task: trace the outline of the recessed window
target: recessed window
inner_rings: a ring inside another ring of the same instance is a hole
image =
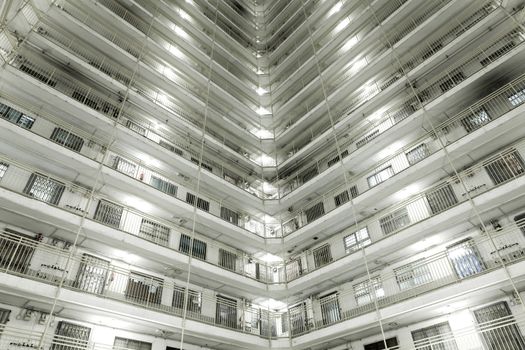
[[[221,218],[235,225],[238,225],[239,223],[239,214],[236,212],[230,209],[225,207],[221,207]]]
[[[525,171],[525,165],[523,160],[520,154],[514,149],[510,149],[500,156],[494,160],[487,163],[486,162],[484,166],[489,176],[496,186],[516,177],[524,173]]]
[[[187,302],[187,312],[200,313],[201,311],[202,301],[202,297],[201,293],[193,290],[189,289],[188,294],[186,298]],[[186,288],[175,286],[172,301],[172,306],[182,310],[184,306],[184,302],[185,298]]]
[[[389,166],[368,177],[367,180],[370,188],[371,188],[385,181],[394,175],[394,172],[391,166]]]
[[[72,323],[64,321],[59,321],[57,327],[55,331],[55,335],[53,339],[53,345],[50,349],[87,349],[91,330],[90,328]]]
[[[58,127],[54,129],[50,139],[63,146],[77,152],[81,150],[84,143],[84,140],[80,137],[64,129]]]
[[[24,128],[29,129],[33,126],[35,119],[20,112],[10,107],[0,103],[0,116],[3,118]]]
[[[352,199],[357,197],[358,195],[357,187],[355,185],[350,188],[350,194],[350,196],[348,191],[349,190],[345,190],[334,197],[335,206],[338,207],[343,204],[349,201],[351,196]]]
[[[438,324],[416,330],[411,332],[415,347],[422,350],[457,350],[458,348],[451,329],[448,322]]]
[[[379,129],[377,129],[375,130],[356,142],[356,147],[359,148],[365,145],[375,138],[379,135]]]
[[[367,227],[365,227],[344,237],[344,245],[346,253],[348,254],[368,245],[372,243],[371,242],[368,232]]]
[[[57,205],[65,189],[65,185],[62,183],[40,174],[33,173],[25,187],[23,192],[35,198],[53,205]]]
[[[163,280],[154,276],[135,271],[131,271],[130,273],[125,291],[126,298],[138,303],[159,304],[161,303],[162,292],[163,288]]]

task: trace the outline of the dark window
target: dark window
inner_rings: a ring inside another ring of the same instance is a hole
[[[203,162],[200,163],[200,164],[202,168],[203,168],[211,172],[213,170],[211,166]],[[199,160],[193,157],[191,157],[191,161],[196,164],[199,165]]]
[[[336,322],[341,320],[341,316],[337,292],[332,293],[319,298],[320,304],[322,317],[323,325],[328,325]]]
[[[22,127],[27,129],[31,129],[31,128],[34,123],[35,119],[24,114],[12,108],[7,106],[0,103],[0,116],[5,119]]]
[[[205,260],[206,258],[207,246],[206,242],[201,241],[197,239],[193,240],[192,256],[200,259]],[[179,251],[189,255],[190,249],[191,237],[185,234],[181,234],[179,246]]]
[[[94,256],[84,253],[78,270],[74,284],[75,288],[81,289],[86,292],[97,294],[102,294],[104,289],[108,272],[110,266],[109,262]]]
[[[219,248],[219,266],[232,271],[235,271],[236,268],[237,256],[236,254],[226,250]]]
[[[394,350],[399,349],[398,344],[397,338],[393,337],[395,338],[390,338],[373,343],[365,345],[364,346],[364,350],[385,350],[383,349]],[[386,343],[386,348],[385,345],[385,341]]]
[[[514,41],[510,41],[505,44],[505,45],[489,55],[484,54],[482,57],[486,57],[484,59],[480,60],[481,66],[485,66],[491,63],[499,58],[504,55],[517,45],[515,43]]]
[[[525,172],[525,165],[519,153],[515,149],[511,149],[506,151],[496,159],[492,161],[485,163],[484,166],[488,174],[496,186],[497,185],[503,183]]]
[[[294,335],[300,334],[306,332],[310,327],[308,320],[307,312],[307,308],[305,303],[301,303],[290,308],[289,313],[291,328],[291,334]]]
[[[200,314],[201,310],[202,302],[201,293],[190,289],[189,288],[187,298],[187,311]],[[181,287],[175,286],[172,301],[172,306],[178,309],[183,309],[186,289]]]
[[[507,303],[503,301],[483,308],[475,311],[474,314],[480,330],[485,349],[490,350],[518,350],[525,349],[525,340],[511,312]]]
[[[97,103],[93,100],[87,97],[83,92],[75,91],[72,94],[72,98],[84,104],[93,109],[97,110],[101,109],[100,108]]]
[[[307,170],[301,175],[303,183],[305,183],[311,179],[318,175],[318,171],[317,166],[313,166]]]
[[[323,202],[320,202],[305,210],[306,219],[308,223],[313,221],[322,216],[325,214]]]
[[[32,64],[28,62],[27,62],[20,65],[20,70],[32,76],[38,80],[53,87],[58,83],[54,80],[48,78],[50,78],[50,74],[45,74],[33,69]]]
[[[159,143],[159,145],[175,153],[180,156],[184,155],[183,154],[183,151],[175,147],[167,142],[160,140]]]
[[[95,211],[94,219],[107,225],[118,229],[120,225],[121,218],[123,213],[123,207],[113,203],[104,200],[100,200],[97,206],[96,213]]]
[[[131,271],[125,291],[126,298],[139,303],[160,304],[162,295],[162,286],[163,282],[161,279],[142,273]]]
[[[171,196],[176,197],[178,189],[176,185],[163,179],[157,177],[153,175],[152,174],[150,181],[150,185],[155,188]]]
[[[130,120],[127,120],[126,125],[129,129],[143,136],[146,134],[146,129],[138,124]]]
[[[215,323],[230,328],[238,328],[237,321],[237,301],[233,299],[227,298],[218,294],[216,304],[216,314]]]
[[[141,224],[139,232],[139,236],[153,242],[166,246],[168,245],[169,235],[170,229],[167,227],[153,221],[143,218],[142,219]]]
[[[33,173],[30,177],[28,182],[25,187],[23,192],[35,198],[48,203],[55,205],[57,205],[65,189],[65,185],[48,177],[35,173]]]
[[[331,262],[332,260],[331,252],[329,244],[326,244],[313,250],[313,254],[315,266],[317,268],[325,265]]]
[[[414,341],[415,348],[418,350],[457,350],[458,348],[450,327],[448,322],[442,323],[412,331],[412,337]]]
[[[0,308],[0,325],[6,324],[9,320],[9,315],[10,317],[11,310]],[[0,332],[1,334],[1,329]]]
[[[343,204],[349,201],[350,199],[349,193],[348,190],[344,190],[344,191],[340,193],[334,197],[335,206],[338,207]],[[357,197],[358,195],[357,187],[355,185],[350,188],[350,194],[352,199]]]
[[[344,244],[346,253],[348,254],[368,245],[372,243],[371,242],[368,232],[367,227],[361,229],[344,237]]]
[[[54,129],[50,139],[63,146],[70,149],[78,152],[81,150],[84,143],[84,140],[80,137],[64,129],[58,127]]]
[[[345,150],[341,152],[341,157],[339,155],[331,159],[327,162],[328,167],[330,167],[337,163],[337,162],[342,158],[340,157],[345,158],[349,154],[348,150]]]
[[[197,197],[195,195],[188,192],[187,191],[186,198],[186,202],[192,205],[195,205],[195,199],[197,198],[196,205],[196,207],[207,212],[209,211],[209,207],[210,203],[207,201],[199,197]]]
[[[91,330],[90,328],[71,323],[64,321],[59,321],[55,333],[53,340],[52,350],[72,350],[87,349],[88,345],[88,342]]]
[[[430,191],[425,194],[426,197],[431,210],[432,214],[437,214],[453,206],[458,202],[455,193],[449,183],[439,188]]]
[[[397,283],[402,291],[404,290],[416,287],[427,283],[432,282],[433,278],[428,266],[428,263],[425,263],[424,259],[422,259],[412,263],[402,266],[393,270],[396,278]]]
[[[516,93],[509,96],[508,99],[512,106],[515,107],[520,105],[525,102],[525,89],[521,90]]]
[[[232,210],[225,207],[221,207],[221,218],[229,222],[235,224],[233,225],[238,225],[239,223],[239,214],[236,212]]]
[[[34,238],[7,228],[5,230],[5,236],[0,238],[0,267],[4,269],[8,269],[15,272],[25,273],[29,266],[35,250],[36,244],[32,242]],[[22,242],[25,244],[13,244],[13,241],[18,242]]]

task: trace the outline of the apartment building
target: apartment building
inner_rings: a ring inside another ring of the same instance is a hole
[[[525,1],[517,0],[3,0],[0,11],[0,349],[105,350],[242,349],[377,350],[525,350]]]

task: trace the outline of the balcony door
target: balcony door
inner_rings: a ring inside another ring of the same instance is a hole
[[[102,294],[105,286],[107,276],[110,263],[107,261],[88,254],[83,254],[80,266],[74,283],[75,287],[87,292],[97,294]]]
[[[484,344],[484,349],[489,350],[521,350],[525,349],[525,341],[506,302],[499,302],[475,311],[474,312],[475,317],[481,332],[482,339]]]
[[[218,295],[216,303],[216,315],[215,324],[222,325],[231,328],[237,328],[237,301],[233,299],[227,298],[223,296]]]
[[[320,298],[320,304],[322,316],[323,325],[328,325],[336,322],[341,320],[341,315],[339,303],[338,296],[337,292],[333,292]]]

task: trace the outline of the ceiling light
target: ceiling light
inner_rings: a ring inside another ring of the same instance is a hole
[[[335,33],[337,33],[346,27],[350,22],[349,18],[345,17],[335,28]]]
[[[270,299],[257,303],[260,304],[258,305],[266,309],[279,310],[286,308],[287,304],[283,302],[275,300],[270,298]]]
[[[278,263],[283,262],[283,259],[280,257],[269,253],[265,253],[265,254],[258,257],[256,254],[254,257],[261,261],[268,263]]]
[[[255,90],[259,96],[261,96],[267,93],[268,91],[265,89],[261,87],[259,87]]]
[[[188,38],[189,37],[187,33],[181,28],[179,26],[175,26],[174,31],[175,33],[181,37],[186,38]]]
[[[273,132],[271,130],[261,129],[256,129],[251,131],[254,135],[261,139],[270,139],[274,138]]]
[[[263,154],[255,159],[255,162],[262,166],[275,166],[275,160],[271,157],[265,154]]]
[[[335,13],[339,12],[341,9],[343,5],[344,4],[340,1],[334,5],[328,13],[328,17],[329,17]]]
[[[191,21],[191,17],[184,11],[181,9],[179,9],[179,14],[184,20]]]
[[[177,57],[180,58],[184,58],[184,55],[177,47],[170,45],[168,49],[169,51]]]
[[[359,38],[358,40],[357,36],[354,36],[347,40],[347,41],[342,47],[343,52],[345,52],[347,51],[354,46],[359,42]]]
[[[257,114],[260,115],[268,115],[272,113],[267,109],[261,106],[262,107],[259,107],[256,111]]]

